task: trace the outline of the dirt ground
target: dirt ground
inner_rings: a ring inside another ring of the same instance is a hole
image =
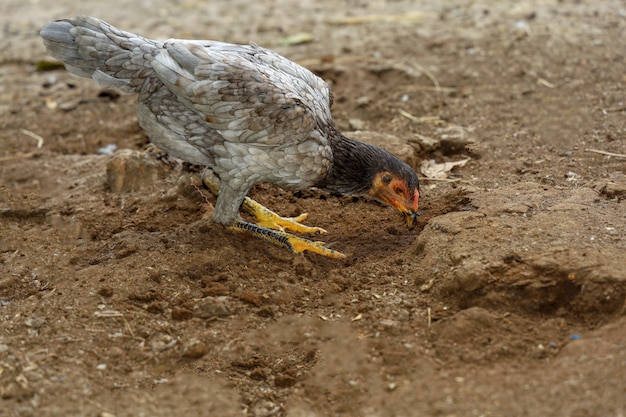
[[[601,416],[626,417],[626,123],[625,70],[626,6],[619,0],[597,2],[542,0],[509,2],[374,0],[329,1],[196,1],[104,2],[92,0],[3,0],[0,11],[0,416]],[[36,32],[46,21],[87,13],[148,37],[212,39],[243,43],[253,40],[311,68],[331,84],[335,95],[334,118],[339,129],[391,134],[409,146],[417,173],[423,161],[448,162],[471,158],[445,181],[423,178],[419,225],[409,232],[398,213],[365,199],[331,196],[315,190],[292,194],[264,184],[253,189],[252,196],[285,216],[309,212],[307,223],[330,231],[322,239],[349,256],[344,261],[297,254],[211,224],[213,198],[201,185],[198,168],[169,162],[149,144],[137,123],[133,96],[108,91],[57,68],[44,70],[49,59]],[[283,42],[302,32],[301,42]]]

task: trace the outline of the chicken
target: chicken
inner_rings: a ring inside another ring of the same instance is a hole
[[[417,215],[419,195],[419,178],[409,166],[385,150],[347,138],[336,130],[331,115],[332,95],[327,84],[307,69],[257,44],[241,45],[212,41],[184,40],[173,39],[165,41],[152,40],[120,30],[97,18],[81,16],[45,24],[40,33],[49,54],[62,61],[69,72],[92,79],[100,85],[138,94],[137,112],[140,125],[153,143],[173,156],[191,163],[208,167],[218,179],[220,185],[205,181],[217,197],[212,221],[242,231],[246,231],[296,252],[309,251],[336,258],[344,255],[322,243],[299,237],[291,233],[324,232],[320,229],[299,224],[307,215],[290,218],[281,217],[245,196],[256,183],[271,183],[288,190],[300,190],[312,187],[340,194],[365,195],[394,207],[403,214],[409,228],[413,227]],[[250,212],[257,218],[257,224],[244,221],[239,213],[240,207]]]

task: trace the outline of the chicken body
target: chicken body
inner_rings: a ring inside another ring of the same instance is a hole
[[[237,223],[242,202],[253,185],[266,181],[291,190],[317,187],[344,194],[367,194],[401,210],[411,225],[416,215],[419,183],[412,169],[384,150],[348,139],[335,130],[330,110],[332,98],[328,85],[308,70],[269,50],[255,45],[237,45],[214,41],[177,40],[155,41],[120,30],[99,19],[82,16],[46,24],[40,32],[49,53],[64,62],[67,70],[79,76],[91,78],[103,86],[138,94],[137,111],[140,124],[154,144],[176,157],[191,163],[209,167],[219,177],[219,193],[213,216],[215,222],[229,226]]]

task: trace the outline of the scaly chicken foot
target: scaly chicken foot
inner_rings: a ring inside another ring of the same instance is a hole
[[[320,255],[338,259],[345,258],[345,255],[335,250],[325,247],[325,243],[320,241],[313,241],[287,233],[286,230],[298,233],[327,233],[323,228],[307,226],[300,223],[308,217],[308,214],[304,213],[296,217],[283,217],[272,211],[249,197],[245,197],[242,207],[257,219],[257,224],[239,220],[230,228],[236,231],[247,231],[258,237],[265,239],[275,244],[286,248],[295,253],[300,253],[304,251],[309,251]],[[219,183],[210,175],[203,175],[203,182],[212,194],[216,196],[219,194]]]
[[[257,225],[274,230],[283,231],[287,230],[296,233],[327,233],[325,229],[318,227],[311,227],[299,223],[308,217],[308,213],[303,213],[296,217],[283,217],[272,211],[254,200],[246,197],[241,207],[257,218]]]
[[[300,223],[308,217],[308,213],[303,213],[296,217],[283,217],[272,211],[249,197],[245,197],[241,207],[255,217],[257,221],[257,225],[262,227],[280,231],[290,231],[296,233],[328,233],[324,228],[307,226]],[[219,184],[215,179],[211,173],[203,175],[203,182],[212,194],[216,196],[219,194]]]
[[[256,236],[269,241],[275,244],[286,248],[295,253],[300,253],[306,250],[320,255],[338,259],[344,259],[345,255],[335,250],[325,247],[323,242],[317,241],[313,241],[299,237],[283,231],[271,229],[240,220],[238,220],[234,225],[229,228],[238,231],[244,230],[250,232]]]

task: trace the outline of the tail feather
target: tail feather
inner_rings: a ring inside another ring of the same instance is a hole
[[[91,78],[101,85],[120,89],[127,92],[143,92],[147,90],[151,90],[155,80],[151,62],[163,47],[162,43],[144,38],[134,34],[120,30],[98,19],[85,16],[80,16],[72,19],[62,20],[48,23],[40,31],[45,47],[50,55],[62,61],[68,71],[79,76]]]

